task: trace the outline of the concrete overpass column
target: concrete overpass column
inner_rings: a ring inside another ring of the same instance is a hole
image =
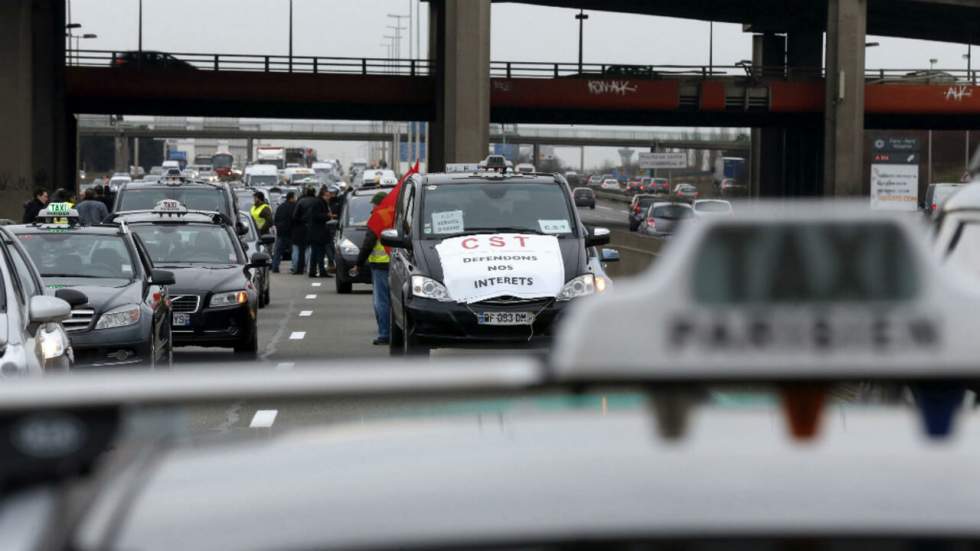
[[[129,138],[123,135],[119,135],[115,139],[114,171],[117,172],[129,173],[130,155]]]
[[[826,101],[824,125],[825,132],[824,191],[825,195],[844,196],[859,196],[867,193],[863,175],[864,103],[864,87],[865,49],[867,14],[867,0],[828,0],[828,16],[826,50]]]
[[[64,2],[60,0],[5,0],[0,3],[0,62],[4,75],[0,80],[0,150],[0,192],[6,200],[0,206],[0,217],[20,219],[20,204],[31,196],[31,188],[42,187],[51,190],[57,187],[74,185],[72,168],[76,152],[70,149],[75,141],[68,136],[70,129],[70,116],[65,109],[64,80]]]
[[[785,128],[784,134],[784,177],[787,195],[796,196],[818,196],[823,194],[823,177],[824,163],[823,146],[824,138],[823,125],[815,120],[812,125]],[[787,73],[791,80],[811,80],[820,78],[823,58],[823,33],[819,31],[792,31],[787,34]]]
[[[486,158],[489,144],[490,94],[489,66],[490,58],[490,0],[432,0],[430,4],[430,50],[435,58],[436,97],[435,116],[429,131],[429,172],[442,171],[448,162],[475,162]]]
[[[764,197],[780,196],[785,195],[783,173],[784,147],[783,130],[779,128],[762,128],[753,130],[753,153],[751,174],[755,179],[751,187],[757,196]],[[753,35],[753,66],[764,67],[766,76],[778,77],[785,71],[786,61],[786,40],[784,36],[771,33]]]

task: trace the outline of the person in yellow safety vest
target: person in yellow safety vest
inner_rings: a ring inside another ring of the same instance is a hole
[[[264,193],[260,191],[256,191],[253,195],[253,205],[250,210],[250,214],[257,226],[260,235],[268,234],[273,226],[273,215],[271,206],[266,202]]]
[[[390,304],[389,277],[390,256],[374,231],[367,231],[355,266],[350,271],[350,275],[355,278],[359,271],[359,267],[367,263],[370,267],[372,275],[372,285],[373,303],[378,329],[378,337],[373,341],[373,345],[386,345],[390,343]],[[376,208],[388,194],[384,192],[380,192],[372,197],[371,202]]]

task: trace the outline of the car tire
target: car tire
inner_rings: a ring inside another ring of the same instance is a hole
[[[271,290],[268,285],[269,285],[268,280],[267,281],[266,285],[267,285],[266,289],[263,291],[262,295],[264,302],[264,303],[267,307],[271,302]]]
[[[592,204],[590,207],[591,210],[595,210],[596,208],[595,204]]]
[[[395,321],[393,309],[389,311],[390,328],[389,353],[391,357],[400,357],[404,355],[404,333]]]
[[[234,355],[242,359],[252,359],[256,358],[258,354],[258,350],[257,327],[253,327],[251,336],[246,340],[239,343],[234,346]]]
[[[421,343],[415,333],[414,323],[412,322],[410,317],[406,314],[404,317],[405,325],[402,336],[404,356],[409,357],[426,357],[430,355],[430,347]]]
[[[352,282],[346,280],[340,275],[342,271],[338,269],[335,275],[335,285],[337,294],[350,294],[352,291]]]
[[[629,227],[629,231],[634,232],[638,231],[639,227],[639,224],[636,224],[630,223]]]

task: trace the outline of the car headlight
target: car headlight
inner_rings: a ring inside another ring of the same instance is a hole
[[[49,329],[45,327],[40,329],[38,333],[38,338],[42,355],[44,360],[49,360],[61,357],[66,351],[66,343],[59,331],[55,329]]]
[[[135,324],[140,321],[141,313],[141,309],[138,305],[130,304],[113,309],[103,314],[100,318],[95,327],[96,330],[123,327]]]
[[[221,307],[239,305],[244,304],[248,302],[248,293],[244,289],[239,291],[235,291],[215,294],[211,298],[209,304],[212,307]]]
[[[358,255],[360,251],[359,247],[347,238],[345,238],[340,241],[339,246],[340,250],[343,255],[352,256]]]
[[[412,295],[416,297],[436,300],[442,302],[448,302],[452,301],[445,286],[441,283],[429,277],[419,275],[415,275],[411,277],[412,289]]]
[[[569,281],[565,284],[555,299],[559,301],[568,301],[573,299],[591,295],[596,292],[595,276],[592,274],[583,274]]]

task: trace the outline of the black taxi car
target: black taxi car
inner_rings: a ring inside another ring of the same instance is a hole
[[[92,226],[79,226],[77,212],[65,210],[74,214],[63,217],[42,217],[34,224],[9,227],[37,267],[45,286],[52,290],[75,289],[87,296],[87,302],[73,307],[70,318],[62,322],[75,352],[75,365],[81,367],[112,367],[142,365],[153,368],[171,366],[173,362],[173,341],[171,333],[171,311],[167,286],[174,284],[174,273],[155,268],[139,239],[130,232],[125,224]]]
[[[355,275],[350,275],[349,271],[356,263],[366,232],[370,231],[367,226],[373,207],[371,200],[377,193],[385,191],[376,187],[370,187],[352,191],[346,195],[343,208],[339,217],[334,241],[336,270],[335,279],[336,290],[338,294],[350,294],[354,283],[372,285],[372,278],[369,270],[361,270]]]
[[[579,218],[566,182],[559,175],[514,173],[488,166],[486,172],[424,175],[405,182],[398,198],[395,228],[381,233],[381,243],[392,248],[390,272],[391,314],[391,354],[425,354],[433,347],[488,345],[507,343],[511,345],[547,346],[566,307],[571,301],[604,291],[607,284],[604,274],[596,273],[596,263],[590,263],[589,249],[609,243],[609,230],[602,228],[587,229]]]
[[[113,208],[113,213],[152,210],[163,200],[174,200],[190,210],[221,213],[230,224],[234,225],[239,236],[247,234],[247,228],[238,222],[239,203],[238,198],[227,183],[219,182],[208,182],[179,177],[166,177],[154,182],[134,181],[121,186],[116,195]]]
[[[222,213],[193,211],[172,200],[163,200],[153,210],[112,215],[114,219],[123,219],[133,233],[139,236],[155,266],[172,271],[176,281],[170,290],[173,313],[173,333],[175,346],[231,347],[239,355],[255,357],[258,349],[257,320],[259,292],[252,283],[251,270],[264,268],[270,261],[269,254],[257,253],[247,260],[243,246],[232,230],[232,224]]]

